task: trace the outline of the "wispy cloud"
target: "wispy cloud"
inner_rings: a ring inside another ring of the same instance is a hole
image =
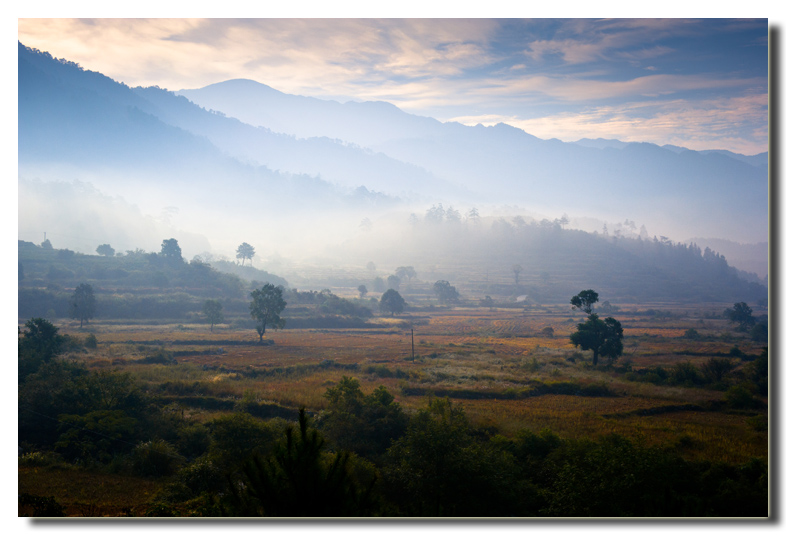
[[[766,143],[767,113],[747,108],[751,114],[741,123],[739,110],[723,108],[724,103],[740,104],[752,94],[767,96],[766,21],[651,19],[569,20],[411,19],[18,19],[19,41],[78,63],[132,86],[156,85],[173,90],[199,87],[233,78],[251,78],[285,92],[325,98],[390,101],[405,110],[442,119],[505,118],[537,135],[576,138],[601,130],[606,137],[649,139],[685,139],[695,144],[725,139],[740,147],[760,147]]]

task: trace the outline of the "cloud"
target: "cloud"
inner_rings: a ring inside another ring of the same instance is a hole
[[[615,138],[623,141],[650,142],[661,145],[672,144],[697,150],[716,149],[725,149],[744,154],[755,154],[768,151],[768,132],[766,126],[768,101],[766,94],[761,93],[741,97],[721,98],[693,102],[681,99],[656,103],[639,102],[620,106],[609,106],[589,108],[577,113],[562,113],[530,119],[510,117],[503,121],[542,138],[557,138],[568,142],[584,138]],[[464,117],[459,120],[465,124],[473,124],[473,117]],[[502,117],[493,117],[495,123]]]

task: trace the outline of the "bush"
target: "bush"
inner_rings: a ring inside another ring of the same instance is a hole
[[[97,339],[95,335],[91,333],[86,337],[84,344],[85,348],[92,349],[96,349],[97,347]]]
[[[172,445],[163,440],[157,439],[151,441],[145,442],[136,446],[132,453],[132,470],[137,475],[149,477],[161,477],[173,474],[182,463],[184,459]]]
[[[740,409],[749,409],[756,408],[759,404],[754,395],[754,388],[748,383],[743,383],[732,387],[725,393],[724,400],[731,408]]]

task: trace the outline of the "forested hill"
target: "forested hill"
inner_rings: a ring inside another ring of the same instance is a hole
[[[463,295],[510,297],[523,295],[535,302],[567,302],[578,288],[593,288],[609,299],[618,302],[758,302],[767,298],[767,289],[754,274],[740,271],[729,265],[724,257],[708,248],[703,250],[694,244],[674,243],[666,237],[643,237],[636,235],[592,233],[564,228],[559,221],[525,221],[522,217],[488,219],[479,223],[436,221],[427,215],[417,221],[413,218],[408,230],[396,236],[383,238],[372,231],[359,242],[348,245],[347,254],[353,249],[360,250],[379,263],[416,266],[421,279],[446,279],[456,284]],[[517,285],[512,266],[520,266]]]

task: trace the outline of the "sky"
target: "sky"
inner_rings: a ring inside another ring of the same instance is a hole
[[[103,73],[132,87],[156,85],[170,90],[191,89],[234,78],[250,78],[284,92],[336,100],[384,100],[408,112],[471,125],[506,123],[540,137],[572,141],[585,137],[668,143],[697,150],[725,149],[744,154],[765,152],[768,144],[768,27],[766,19],[485,19],[22,19],[18,20],[19,42]]]

